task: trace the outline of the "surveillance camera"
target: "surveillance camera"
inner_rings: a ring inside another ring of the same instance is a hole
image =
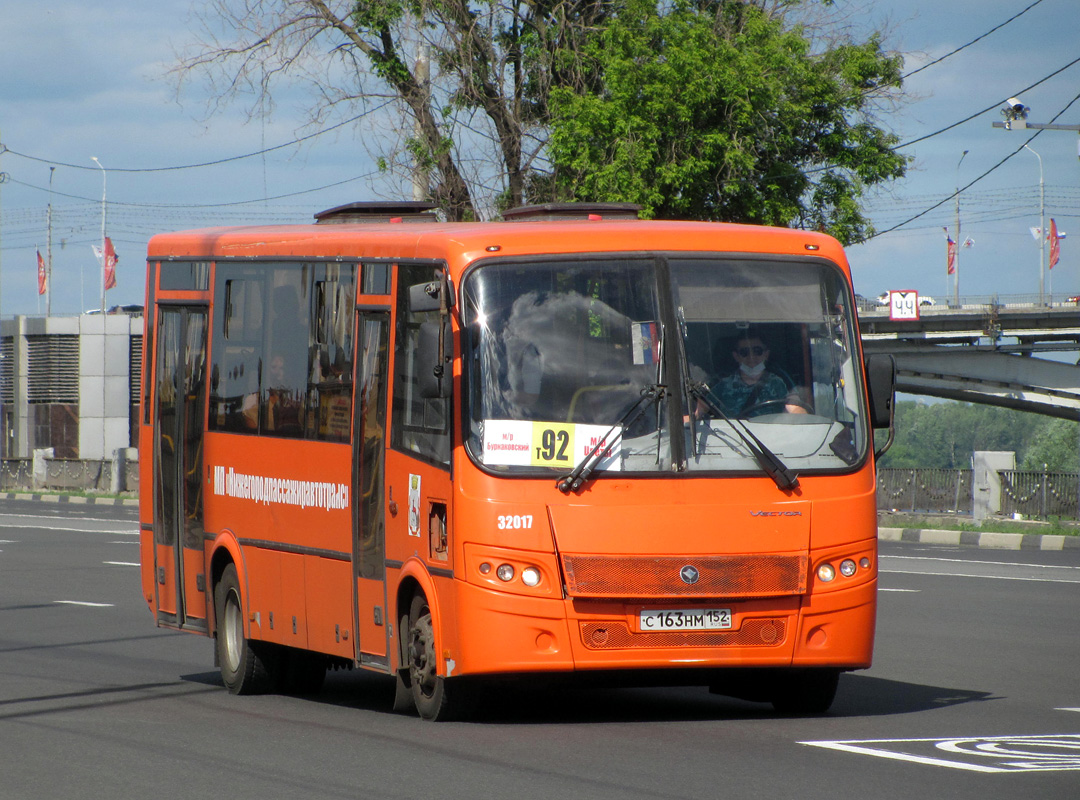
[[[1023,108],[1023,103],[1018,99],[1020,98],[1012,97],[1006,101],[1009,106],[1015,109]]]

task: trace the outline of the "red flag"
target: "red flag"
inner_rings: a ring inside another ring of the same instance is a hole
[[[41,256],[41,250],[38,250],[38,294],[41,295],[45,294],[45,283],[46,279],[45,274],[45,260]]]
[[[110,238],[105,236],[104,245],[104,257],[103,261],[104,265],[105,289],[110,289],[116,287],[116,279],[115,270],[118,258]]]
[[[1050,229],[1049,238],[1050,242],[1049,269],[1052,269],[1058,263],[1060,256],[1060,237],[1057,230],[1055,220],[1051,217],[1050,224]]]
[[[949,235],[947,238],[947,274],[952,276],[955,272],[955,264],[957,252],[957,246],[955,241]]]

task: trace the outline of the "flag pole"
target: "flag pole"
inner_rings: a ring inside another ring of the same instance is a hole
[[[103,175],[103,189],[101,205],[102,211],[101,234],[101,252],[102,256],[101,271],[101,304],[100,308],[103,315],[106,311],[105,288],[106,244],[106,203],[107,173],[97,157],[90,157],[102,171]]]
[[[50,166],[49,187],[49,202],[47,208],[47,256],[46,279],[46,317],[51,316],[52,271],[52,233],[53,229],[52,224],[52,185],[55,166]]]

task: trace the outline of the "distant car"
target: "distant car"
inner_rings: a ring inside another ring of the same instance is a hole
[[[935,301],[933,297],[924,295],[919,297],[919,301],[921,306],[934,306],[936,305]]]
[[[108,309],[108,314],[115,314],[124,313],[134,315],[142,315],[144,311],[143,305],[135,304],[129,304],[125,305],[117,305],[113,306]]]
[[[1066,302],[1075,304],[1080,305],[1080,295],[1075,295],[1067,298]]]
[[[881,306],[886,306],[890,305],[890,296],[889,292],[885,292],[877,297],[877,304]]]

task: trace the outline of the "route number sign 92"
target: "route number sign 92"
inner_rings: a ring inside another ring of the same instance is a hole
[[[890,290],[889,295],[889,304],[890,320],[918,320],[920,316],[920,304],[917,290]]]

